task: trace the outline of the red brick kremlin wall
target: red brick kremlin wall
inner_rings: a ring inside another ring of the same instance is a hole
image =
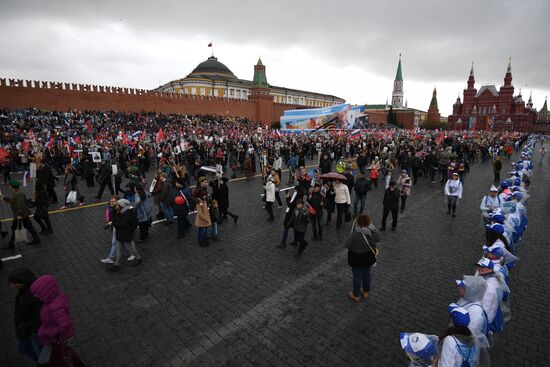
[[[68,83],[63,83],[10,79],[0,79],[0,108],[18,109],[29,108],[36,108],[61,111],[80,110],[135,112],[148,111],[163,113],[202,114],[214,114],[239,117],[246,117],[254,121],[269,125],[278,120],[285,110],[298,108],[299,106],[273,103],[269,106],[265,106],[265,101],[261,104],[255,101],[207,96],[196,96],[171,93],[162,93],[140,89],[102,86]]]

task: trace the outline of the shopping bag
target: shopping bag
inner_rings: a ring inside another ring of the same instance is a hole
[[[67,204],[72,203],[76,203],[77,199],[77,192],[75,191],[70,191],[68,195],[67,194],[66,202]]]
[[[14,234],[14,242],[17,243],[27,243],[28,241],[27,229],[22,226],[22,221],[20,220]]]

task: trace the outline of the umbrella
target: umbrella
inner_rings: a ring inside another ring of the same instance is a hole
[[[330,179],[336,180],[347,181],[347,178],[343,175],[337,173],[331,172],[330,173],[324,174],[320,176],[321,179],[325,179],[332,180]]]

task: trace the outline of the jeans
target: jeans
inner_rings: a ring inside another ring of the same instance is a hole
[[[208,227],[199,227],[198,230],[198,240],[199,242],[203,242],[206,241]]]
[[[173,209],[172,210],[171,206],[167,205],[162,202],[160,203],[160,207],[163,213],[166,220],[169,221],[173,221],[174,218],[172,217],[174,216]]]
[[[27,356],[35,361],[38,360],[42,347],[40,343],[37,335],[32,335],[22,340],[18,340],[16,347],[18,352]]]
[[[217,239],[218,229],[218,224],[215,222],[213,222],[211,226],[211,238],[213,239]]]
[[[451,209],[454,214],[456,212],[456,208],[458,199],[458,196],[450,195],[446,198],[448,198],[448,203],[447,201],[448,207],[448,212],[451,212]]]
[[[365,205],[366,199],[366,194],[362,194],[362,195],[356,193],[354,201],[354,215],[361,214],[363,213]],[[360,204],[359,207],[359,213],[357,210],[358,204]]]
[[[117,250],[116,243],[116,232],[115,234],[116,229],[113,228],[112,233],[112,237],[110,253],[109,252],[108,258],[113,259],[116,257],[116,248]]]
[[[122,256],[122,247],[124,246],[130,254],[131,255],[135,256],[136,261],[141,259],[141,258],[135,246],[135,244],[133,240],[128,242],[124,242],[116,241],[116,254],[115,265],[119,265],[120,264],[120,260]]]
[[[286,240],[287,241],[290,229],[290,227],[285,226],[284,229],[282,241],[282,243],[286,244]],[[294,241],[292,242],[296,242],[295,236],[294,237]]]
[[[367,267],[352,267],[353,281],[353,294],[356,298],[360,296],[360,289],[362,288],[365,292],[369,292],[371,284],[370,267],[366,266]]]

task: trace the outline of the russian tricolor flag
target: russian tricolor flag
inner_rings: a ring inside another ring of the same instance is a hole
[[[352,139],[356,139],[356,138],[360,137],[361,133],[361,130],[359,129],[355,129],[357,130],[353,130],[350,136]]]

